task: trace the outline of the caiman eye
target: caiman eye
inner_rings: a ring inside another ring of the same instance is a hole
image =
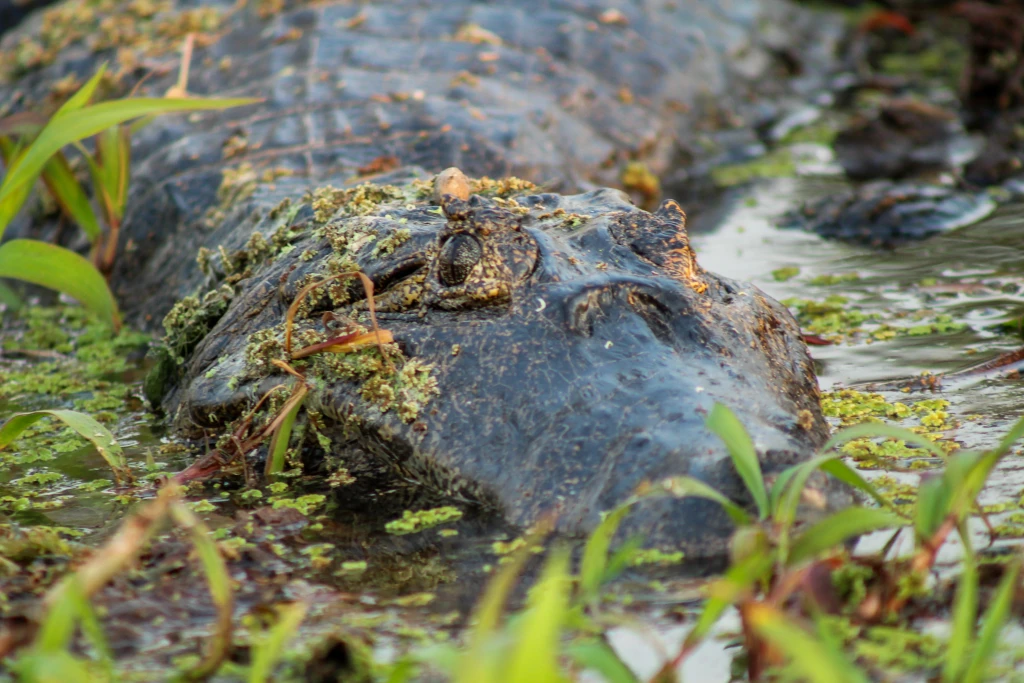
[[[464,234],[455,234],[442,245],[438,258],[438,275],[442,283],[447,286],[456,286],[465,282],[474,266],[479,262],[482,256],[482,249],[480,244],[474,237]]]

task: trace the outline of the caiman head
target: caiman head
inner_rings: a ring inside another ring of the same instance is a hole
[[[751,434],[767,477],[810,456],[827,438],[815,376],[798,328],[788,311],[754,287],[702,271],[687,240],[683,210],[670,200],[653,213],[639,210],[619,191],[605,189],[578,195],[534,194],[505,199],[471,195],[463,176],[443,176],[434,199],[415,197],[413,188],[382,190],[383,200],[363,215],[354,215],[349,194],[329,219],[289,229],[293,244],[241,283],[227,311],[191,355],[183,382],[167,401],[181,427],[220,427],[247,411],[272,386],[297,382],[276,359],[307,378],[309,422],[335,459],[384,461],[404,478],[525,526],[551,513],[565,534],[584,534],[639,487],[681,474],[698,478],[736,501],[750,502],[722,441],[704,425],[716,401],[732,409]],[[732,525],[716,504],[704,500],[661,497],[643,501],[627,519],[625,533],[640,531],[651,545],[681,549],[693,560],[725,557]],[[366,289],[358,279],[334,275],[359,269],[373,282],[373,304],[385,345],[375,344]],[[296,311],[291,350],[284,343],[289,306]],[[299,349],[324,348],[308,355]]]

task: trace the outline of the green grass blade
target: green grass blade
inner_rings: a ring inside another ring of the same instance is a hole
[[[274,432],[269,449],[265,469],[265,475],[278,474],[284,470],[285,460],[288,444],[297,415],[304,401],[307,391],[305,385],[300,384],[295,392],[281,408],[285,415],[281,423]]]
[[[770,498],[771,513],[773,520],[779,525],[787,528],[795,522],[796,515],[806,482],[812,473],[837,456],[829,454],[819,456],[801,464],[788,468],[778,478],[772,488]]]
[[[413,680],[418,671],[415,662],[408,658],[403,658],[394,663],[385,683],[407,683]]]
[[[286,643],[296,635],[299,626],[306,614],[309,605],[303,602],[295,602],[281,608],[278,615],[278,621],[268,631],[265,637],[252,650],[254,654],[247,678],[248,683],[263,683],[270,680],[274,669],[283,654]]]
[[[952,494],[950,487],[945,478],[935,477],[921,482],[918,488],[918,498],[915,510],[915,529],[919,539],[930,539],[943,523],[949,513]]]
[[[893,503],[880,494],[876,488],[855,470],[847,465],[839,459],[835,458],[822,464],[820,469],[840,481],[867,494],[877,503],[881,506],[895,510]]]
[[[1015,443],[1024,436],[1024,418],[1020,418],[1007,433],[996,448],[995,452],[1001,455],[1009,452]]]
[[[903,428],[879,423],[868,423],[845,428],[834,435],[822,448],[822,452],[827,452],[846,442],[860,438],[882,437],[898,439],[926,450],[929,454],[943,460],[947,457],[946,453],[931,441],[920,435]]]
[[[72,172],[64,155],[59,152],[44,165],[42,177],[47,189],[58,203],[64,213],[82,228],[91,243],[95,243],[101,232],[101,228],[85,191]]]
[[[969,514],[974,505],[976,498],[983,488],[992,470],[998,463],[1002,456],[997,450],[984,453],[967,452],[958,454],[950,458],[942,477],[949,494],[948,510],[960,519]]]
[[[600,582],[602,584],[608,583],[624,571],[630,564],[644,544],[644,538],[641,534],[636,534],[631,536],[617,546],[615,550],[610,555],[606,564],[604,574]]]
[[[124,216],[127,200],[130,177],[131,155],[131,130],[125,126],[118,126],[117,131],[117,138],[111,152],[117,154],[113,161],[116,171],[116,189],[114,197],[118,221]]]
[[[541,578],[531,591],[529,608],[520,621],[516,633],[517,639],[508,664],[506,680],[510,683],[556,683],[562,679],[558,663],[559,640],[568,605],[569,583],[569,553],[563,549],[554,551],[547,561]]]
[[[120,328],[120,317],[116,302],[104,278],[87,259],[72,251],[52,244],[24,239],[15,239],[0,245],[0,277],[7,277],[25,281],[62,292],[76,299],[87,309],[93,312],[116,329]]]
[[[199,558],[218,615],[216,627],[202,661],[189,671],[185,672],[185,678],[192,680],[204,680],[214,674],[220,667],[226,657],[231,645],[233,625],[233,596],[230,579],[226,563],[206,526],[190,509],[180,502],[174,502],[169,509],[175,521],[189,532],[191,540]]]
[[[110,200],[111,221],[118,221],[123,217],[130,163],[130,132],[125,126],[115,126],[97,134],[95,146],[99,180]]]
[[[662,483],[664,490],[677,498],[696,497],[707,499],[719,503],[734,522],[740,526],[752,523],[750,517],[742,508],[708,485],[694,478],[685,476],[679,476],[666,479]]]
[[[607,643],[599,639],[593,639],[571,644],[567,649],[567,653],[581,668],[596,671],[608,683],[639,683],[638,679]]]
[[[818,522],[802,533],[793,542],[788,558],[790,563],[797,563],[810,559],[827,550],[838,547],[850,538],[882,529],[906,526],[910,521],[885,509],[852,507],[840,511]]]
[[[774,563],[774,559],[770,554],[763,552],[756,552],[731,566],[724,576],[709,585],[709,597],[693,629],[686,638],[685,647],[691,648],[705,638],[727,609],[749,593],[756,584],[768,576]]]
[[[27,182],[0,199],[0,237],[2,237],[5,228],[17,214],[27,199],[32,189],[32,184]],[[0,137],[0,147],[7,166],[7,176],[16,167],[20,160],[20,150],[8,138]]]
[[[766,603],[751,603],[746,610],[746,616],[755,631],[789,658],[792,667],[802,674],[801,679],[812,683],[867,683],[867,678],[837,650],[814,637],[802,628],[792,622],[782,613]]]
[[[972,552],[965,553],[963,571],[959,581],[952,614],[952,630],[946,651],[942,674],[942,683],[959,683],[967,661],[967,657],[971,647],[977,618],[978,600],[978,577],[976,561]]]
[[[73,590],[77,582],[76,577],[72,576],[65,580],[65,587],[60,600],[55,601],[47,613],[33,644],[33,650],[41,654],[51,654],[67,650],[75,630],[80,609],[79,601],[84,599],[80,590]]]
[[[146,115],[187,111],[222,109],[255,103],[260,100],[249,98],[219,99],[163,98],[132,98],[104,102],[53,117],[20,159],[9,171],[0,188],[0,204],[9,196],[36,178],[47,161],[64,146],[130,120]]]
[[[613,538],[622,520],[636,501],[631,499],[608,514],[591,534],[586,543],[579,571],[580,594],[582,600],[588,601],[594,598],[606,575],[609,557],[609,549]]]
[[[776,478],[769,491],[769,506],[770,514],[773,519],[777,517],[778,513],[779,505],[782,495],[791,479],[799,472],[801,465],[794,465],[783,470]],[[835,455],[827,456],[819,456],[822,461],[825,462],[836,457]]]
[[[28,426],[45,417],[56,417],[80,435],[91,442],[111,468],[118,479],[125,478],[130,479],[130,473],[121,448],[109,430],[88,415],[80,412],[65,410],[42,410],[15,414],[0,427],[0,450],[11,444]]]
[[[105,61],[97,70],[95,74],[71,97],[58,109],[54,116],[57,116],[74,112],[88,104],[107,68],[107,64]]]
[[[488,647],[497,630],[506,601],[526,562],[532,554],[532,547],[542,538],[543,532],[534,532],[527,537],[525,546],[516,551],[491,581],[475,612],[475,623],[468,637],[468,647],[460,657],[456,673],[452,678],[457,683],[487,683],[493,680],[492,674],[500,664],[490,653]]]
[[[1009,615],[1017,587],[1021,565],[1020,560],[1015,560],[1007,569],[991,602],[983,617],[975,648],[961,683],[981,683],[985,678],[992,657],[995,653],[1000,639],[1000,635]]]
[[[20,310],[25,304],[15,291],[0,281],[0,304],[6,307],[10,310]]]
[[[113,672],[114,656],[95,611],[83,590],[77,575],[73,575],[69,586],[66,595],[74,598],[78,604],[80,624],[83,632],[99,655],[104,666],[111,672]]]
[[[11,671],[18,674],[17,681],[21,683],[94,683],[96,679],[85,663],[66,651],[60,651],[51,653],[45,653],[30,652],[19,658],[9,666]]]
[[[706,421],[707,427],[718,436],[725,444],[733,461],[736,470],[754,499],[761,519],[766,519],[769,514],[769,503],[760,465],[755,448],[746,430],[732,411],[723,404],[716,403]]]

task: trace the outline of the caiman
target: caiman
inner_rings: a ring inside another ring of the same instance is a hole
[[[758,36],[774,20],[792,35],[816,23],[801,11],[773,2],[468,2],[423,3],[399,0],[389,3],[164,3],[118,34],[116,12],[139,14],[141,3],[65,2],[28,21],[0,43],[34,59],[6,66],[14,85],[0,92],[15,108],[43,101],[60,78],[85,76],[116,49],[122,85],[155,68],[142,89],[163,93],[177,77],[166,44],[185,29],[198,31],[188,86],[195,93],[266,98],[248,108],[158,119],[135,135],[131,196],[112,284],[131,321],[152,330],[169,311],[163,369],[171,390],[150,383],[182,433],[225,436],[265,391],[303,375],[308,383],[306,467],[328,462],[356,471],[361,461],[385,462],[397,477],[524,527],[551,513],[565,534],[585,534],[641,485],[675,475],[695,476],[736,500],[750,503],[722,442],[704,424],[715,401],[731,407],[751,433],[767,476],[812,455],[828,436],[811,361],[790,312],[755,287],[704,271],[689,244],[683,209],[670,199],[645,212],[620,191],[598,187],[620,182],[652,201],[658,190],[635,180],[642,163],[655,174],[686,162],[693,129],[712,103],[718,112],[783,79],[766,78],[784,62]],[[681,549],[692,562],[724,558],[732,526],[714,502],[661,498],[642,503],[627,524],[653,544]],[[369,278],[383,346],[345,341],[375,335],[363,282],[339,277],[306,292],[307,285],[358,269]],[[54,29],[96,21],[104,40],[82,43]],[[288,393],[277,390],[262,408],[277,411]],[[294,331],[286,344],[288,308],[297,302]],[[847,493],[829,490],[832,504],[845,504]]]

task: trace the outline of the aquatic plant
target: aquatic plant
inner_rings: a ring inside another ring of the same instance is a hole
[[[0,156],[7,170],[0,188],[0,237],[27,200],[36,181],[40,177],[63,213],[82,228],[93,247],[93,263],[72,251],[56,245],[27,239],[14,239],[0,245],[0,276],[29,282],[68,294],[117,329],[121,322],[118,307],[101,271],[109,272],[114,262],[120,225],[129,191],[131,133],[159,114],[233,107],[253,103],[254,99],[214,99],[187,97],[180,82],[173,97],[133,97],[90,104],[105,71],[105,64],[48,119],[18,114],[0,120]],[[74,144],[89,166],[94,195],[100,208],[98,216],[87,193],[74,174],[62,149]],[[91,136],[97,136],[91,152],[80,141]],[[100,214],[107,229],[101,228]],[[135,120],[131,126],[121,124]]]
[[[735,415],[719,404],[710,413],[707,426],[723,440],[755,506],[751,511],[692,478],[674,477],[648,485],[607,515],[588,538],[574,564],[571,549],[562,542],[547,543],[554,519],[543,519],[513,546],[479,601],[462,647],[447,643],[416,648],[378,671],[390,683],[415,680],[426,669],[447,674],[452,680],[479,683],[517,683],[573,680],[584,669],[614,683],[636,683],[639,679],[602,636],[609,625],[601,597],[609,582],[629,567],[641,544],[634,538],[612,547],[621,523],[632,507],[653,496],[696,496],[718,502],[736,523],[730,568],[707,586],[705,601],[687,638],[651,682],[675,680],[675,671],[710,634],[730,607],[740,614],[743,656],[749,680],[868,681],[883,663],[868,655],[871,639],[898,638],[899,630],[877,631],[879,624],[899,624],[912,600],[935,595],[924,587],[938,552],[951,533],[958,532],[965,548],[964,567],[952,606],[951,631],[946,648],[932,648],[944,683],[981,681],[998,669],[999,641],[1020,576],[1020,559],[1010,559],[979,623],[979,565],[966,532],[966,518],[977,510],[977,497],[993,469],[1024,432],[1024,419],[1013,427],[994,450],[946,454],[927,439],[910,431],[882,424],[861,424],[842,430],[826,444],[820,456],[782,471],[770,484],[763,475],[752,442]],[[88,603],[91,596],[139,554],[165,519],[186,529],[198,553],[218,614],[206,655],[180,672],[183,679],[199,680],[220,672],[233,638],[232,591],[222,550],[181,499],[180,489],[172,484],[122,525],[121,531],[83,566],[56,585],[42,601],[47,611],[32,643],[16,655],[9,666],[26,680],[47,680],[56,674],[67,680],[120,680],[101,627]],[[945,459],[945,471],[921,484],[915,506],[906,514],[840,459],[838,448],[849,441],[866,438],[898,438]],[[281,606],[273,624],[250,638],[251,663],[242,671],[248,681],[274,680],[287,643],[297,635],[309,605],[299,602]],[[801,523],[801,509],[821,503],[809,481],[818,469],[860,491],[875,504],[844,508],[812,523]],[[508,602],[532,558],[546,551],[547,559],[522,608],[506,617]],[[850,556],[847,543],[863,533],[892,529],[894,536],[876,558]],[[906,557],[887,558],[897,534],[910,532],[915,539],[915,550]],[[89,657],[71,651],[72,635],[78,627],[92,647]],[[286,403],[278,410],[283,419],[293,408]]]

